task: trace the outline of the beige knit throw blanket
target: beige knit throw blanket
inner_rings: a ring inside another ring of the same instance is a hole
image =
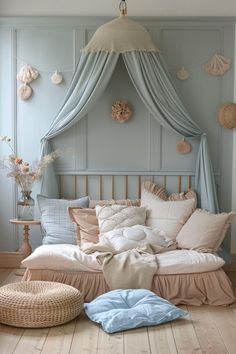
[[[99,251],[104,253],[98,255],[97,258],[102,267],[104,277],[108,285],[111,290],[116,289],[139,288],[151,289],[153,276],[156,272],[158,268],[157,261],[152,248],[150,245],[146,245],[146,247],[133,249],[116,254],[113,249],[100,244],[90,245],[89,244],[81,249],[86,253],[91,253]]]

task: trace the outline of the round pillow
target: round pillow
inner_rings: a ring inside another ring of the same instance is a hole
[[[79,315],[83,307],[83,302],[81,293],[74,287],[64,284],[54,282],[40,281],[26,281],[5,285],[0,288],[0,323],[18,327],[24,327],[35,328],[56,326],[67,322],[73,319]]]

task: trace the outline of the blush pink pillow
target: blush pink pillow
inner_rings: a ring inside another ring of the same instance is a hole
[[[98,221],[96,217],[96,213],[95,209],[87,208],[69,207],[68,210],[70,216],[72,221],[77,225],[77,244],[82,245],[87,242],[91,242],[95,243],[99,242],[99,230]]]
[[[225,236],[227,230],[235,215],[235,213],[229,213],[213,214],[205,210],[197,209],[191,216],[187,221],[178,234],[176,239],[179,248],[197,250],[203,252],[213,252],[217,251]]]

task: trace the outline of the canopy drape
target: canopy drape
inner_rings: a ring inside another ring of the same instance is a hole
[[[162,125],[185,137],[195,137],[199,139],[199,150],[196,163],[195,188],[198,193],[201,207],[212,212],[218,212],[218,204],[213,169],[211,164],[207,142],[207,136],[198,125],[190,117],[178,95],[159,52],[152,48],[143,50],[137,49],[118,52],[114,52],[114,43],[112,43],[111,51],[100,50],[101,34],[99,34],[99,42],[95,50],[83,50],[77,67],[74,74],[69,88],[63,103],[58,113],[52,123],[48,131],[42,139],[42,154],[45,155],[51,151],[51,139],[63,132],[77,122],[88,113],[101,96],[105,89],[111,77],[117,63],[120,54],[124,61],[129,75],[141,99],[154,118]],[[42,185],[42,193],[51,196],[57,196],[56,179],[52,165],[44,177]],[[140,32],[140,27],[135,26],[133,30],[129,19],[127,29],[128,33],[132,34],[131,39],[134,37],[134,30]],[[114,20],[114,30],[117,30],[117,24],[120,20]],[[126,20],[121,17],[122,27]],[[109,25],[110,32],[112,21]]]
[[[48,130],[41,140],[41,157],[53,151],[50,140],[54,137],[62,133],[86,115],[102,94],[108,83],[116,65],[119,55],[118,53],[109,53],[99,52],[87,53],[83,52],[71,81],[70,85],[63,103],[60,109]],[[42,194],[52,197],[59,197],[58,185],[53,165],[51,163],[46,170],[42,178],[41,191]]]
[[[195,182],[195,188],[200,198],[200,203],[201,207],[213,212],[218,212],[219,210],[213,169],[211,164],[206,134],[201,129],[191,118],[186,110],[177,93],[164,64],[160,53],[154,52],[139,52],[135,51],[122,54],[129,75],[140,97],[147,108],[158,122],[163,126],[168,128],[185,137],[200,137],[200,142],[196,165]]]
[[[97,101],[107,86],[116,65],[119,55],[118,53],[93,52],[89,53],[82,52],[80,59],[72,79],[64,101],[60,109],[47,132],[42,139],[42,141],[49,140],[63,132],[85,116]]]

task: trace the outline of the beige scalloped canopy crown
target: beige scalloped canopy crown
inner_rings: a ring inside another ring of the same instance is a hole
[[[120,15],[119,17],[103,25],[98,28],[89,42],[81,51],[88,52],[96,52],[100,51],[121,53],[133,51],[138,51],[155,52],[159,51],[153,43],[149,34],[145,28],[136,22],[131,20],[125,15]]]

